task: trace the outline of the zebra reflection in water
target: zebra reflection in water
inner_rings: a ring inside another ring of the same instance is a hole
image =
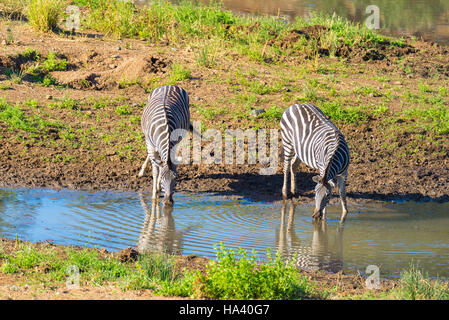
[[[141,191],[139,194],[142,207],[145,212],[145,220],[136,246],[138,252],[164,252],[170,254],[180,254],[182,246],[182,233],[177,233],[175,229],[175,222],[173,216],[172,217],[173,206],[169,205],[164,205],[162,208],[162,215],[161,212],[160,200],[152,200],[151,211],[142,194]]]
[[[294,229],[294,218],[296,205],[290,202],[287,224],[285,223],[286,217],[287,202],[284,200],[281,210],[281,223],[279,233],[277,236],[278,249],[283,258],[287,260],[293,259],[296,253],[295,265],[300,268],[306,270],[321,270],[333,272],[338,272],[343,270],[343,226],[337,225],[333,246],[329,246],[329,239],[328,228],[326,220],[316,220],[313,222],[314,226],[314,230],[312,238],[312,242],[310,246],[301,245],[301,242]]]

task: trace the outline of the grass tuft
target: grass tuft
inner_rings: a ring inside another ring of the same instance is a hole
[[[398,299],[413,300],[449,300],[449,284],[441,281],[442,280],[432,280],[413,264],[410,264],[409,268],[401,272],[400,288],[396,292]]]
[[[29,23],[34,29],[38,31],[47,32],[56,30],[59,21],[64,8],[67,3],[65,0],[29,0],[29,2],[26,10]]]

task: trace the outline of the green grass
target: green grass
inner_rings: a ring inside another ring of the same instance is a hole
[[[0,82],[0,90],[7,90],[12,89],[12,87],[10,83],[6,82],[2,82],[1,84]]]
[[[75,266],[79,270],[80,278],[80,285],[86,284],[95,285],[115,284],[126,290],[157,289],[161,282],[172,281],[177,275],[173,258],[165,254],[145,254],[139,255],[137,261],[124,263],[112,256],[100,255],[99,251],[86,248],[80,250],[68,246],[59,252],[52,246],[45,247],[37,249],[30,245],[19,243],[13,254],[6,254],[0,246],[0,272],[8,274],[24,273],[30,276],[29,278],[42,282],[64,283],[69,276],[68,267]]]
[[[0,245],[0,273],[9,274],[22,274],[27,284],[42,283],[53,287],[66,284],[71,275],[70,268],[75,267],[79,272],[79,286],[89,285],[94,286],[113,285],[125,290],[134,290],[151,289],[155,294],[170,296],[190,297],[198,299],[261,299],[268,300],[283,299],[325,299],[332,295],[336,288],[320,289],[297,269],[292,259],[287,264],[278,254],[273,258],[267,249],[268,262],[262,263],[257,259],[255,250],[250,256],[244,249],[240,248],[237,253],[220,245],[216,250],[216,259],[207,263],[205,271],[193,270],[178,270],[174,257],[163,253],[147,253],[138,255],[137,260],[122,262],[114,255],[104,255],[95,249],[67,247],[57,247],[49,245],[36,246],[16,240],[14,250],[7,251]],[[432,280],[414,265],[410,264],[409,268],[402,271],[398,286],[387,291],[377,292],[367,291],[361,295],[351,295],[340,297],[344,299],[356,299],[449,300],[449,283],[440,279]],[[67,161],[61,157],[59,161]]]
[[[68,278],[68,267],[75,266],[79,270],[80,278],[80,285],[88,284],[95,285],[116,284],[124,290],[131,290],[152,289],[155,293],[163,295],[172,295],[222,299],[297,299],[316,296],[312,287],[305,277],[301,275],[292,263],[287,264],[277,255],[274,260],[267,254],[270,259],[268,263],[259,264],[255,256],[247,257],[246,252],[240,248],[238,260],[232,250],[228,250],[221,245],[217,252],[217,260],[209,263],[205,276],[198,271],[177,271],[173,256],[160,253],[151,253],[139,255],[137,261],[129,262],[121,262],[115,257],[102,255],[96,250],[67,247],[59,250],[52,246],[44,246],[38,249],[30,245],[17,241],[15,250],[8,254],[0,246],[0,272],[8,274],[22,273],[28,275],[27,279],[47,283],[51,282],[63,284]]]
[[[93,1],[74,1],[80,5],[85,5],[89,7],[89,14],[81,21],[84,28],[93,29],[118,38],[136,38],[147,39],[152,42],[167,41],[175,44],[200,40],[216,43],[216,45],[247,56],[253,60],[263,63],[281,61],[280,57],[302,52],[310,56],[319,55],[319,49],[328,50],[332,56],[340,46],[345,45],[375,48],[379,45],[403,46],[404,42],[400,40],[394,40],[380,35],[368,29],[363,25],[354,24],[343,18],[335,16],[313,15],[307,20],[299,17],[291,23],[287,24],[276,17],[264,16],[251,16],[237,15],[226,9],[217,1],[206,5],[199,2],[189,1],[181,1],[177,4],[172,4],[168,2],[155,1],[142,7],[136,7],[131,3],[118,0],[97,0]],[[330,30],[317,39],[308,41],[304,37],[300,39],[289,49],[284,48],[276,42],[285,38],[291,31],[318,24],[326,26]],[[198,51],[197,60],[198,65],[207,67],[214,64],[207,45]]]
[[[120,115],[128,115],[132,114],[132,111],[129,105],[120,105],[122,106],[118,106],[115,110],[116,113]]]
[[[299,299],[314,296],[315,294],[312,286],[305,277],[301,275],[293,263],[286,264],[278,254],[273,261],[269,252],[267,250],[268,263],[259,263],[254,252],[252,256],[248,257],[246,251],[240,248],[238,252],[239,258],[237,258],[235,252],[221,245],[217,250],[217,259],[209,263],[205,274],[198,272],[187,272],[184,278],[177,281],[178,285],[171,288],[167,293],[197,298],[220,299]]]
[[[270,121],[273,120],[280,120],[284,111],[283,109],[278,106],[275,105],[265,110],[265,112],[261,114],[261,117],[266,120]]]
[[[4,100],[0,99],[0,121],[6,123],[11,131],[24,131],[37,134],[42,133],[49,129],[51,127],[60,127],[59,123],[44,120],[38,115],[31,116],[24,114],[20,105],[12,105],[8,103]]]
[[[42,65],[43,70],[48,71],[46,72],[57,71],[65,71],[67,67],[67,60],[62,58],[56,53],[51,51],[52,52],[49,52],[45,60],[43,60]]]
[[[34,29],[38,31],[47,32],[55,30],[62,14],[65,8],[69,1],[63,0],[28,0],[28,4],[26,8],[26,13],[29,23]]]
[[[73,99],[68,97],[66,97],[54,103],[50,103],[47,105],[51,108],[64,109],[73,110],[77,110],[80,108],[80,104],[79,101]]]
[[[354,107],[350,106],[342,107],[339,103],[335,102],[326,102],[321,105],[320,108],[327,117],[332,121],[343,123],[350,123],[355,124],[366,121],[369,117],[367,113],[363,108],[358,106]]]
[[[409,268],[401,272],[400,287],[394,292],[398,299],[413,300],[449,300],[449,284],[440,280],[431,280],[422,270],[418,269],[416,265],[410,264]]]
[[[440,134],[449,134],[449,106],[445,105],[438,105],[440,106],[435,106],[424,108],[417,107],[405,109],[403,113],[407,119],[413,119],[417,122],[416,125],[424,128],[427,130],[434,131]]]
[[[172,85],[174,85],[181,81],[188,79],[191,77],[191,71],[185,67],[179,64],[175,63],[173,65],[172,63],[169,73],[167,84]]]

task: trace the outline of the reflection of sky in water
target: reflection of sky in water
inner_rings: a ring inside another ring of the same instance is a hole
[[[144,195],[143,204],[138,193],[130,192],[90,192],[16,189],[0,189],[0,236],[33,241],[49,240],[59,244],[86,245],[115,250],[130,246],[148,250],[165,250],[176,253],[193,254],[215,258],[215,246],[221,242],[227,247],[236,250],[240,247],[246,248],[250,254],[254,248],[261,259],[266,259],[266,248],[270,248],[273,254],[278,248],[285,258],[292,258],[296,252],[296,263],[303,268],[339,271],[364,273],[366,266],[373,264],[378,265],[383,276],[397,276],[400,270],[407,267],[412,260],[432,275],[449,276],[448,264],[449,258],[449,203],[375,203],[364,206],[350,206],[350,214],[343,229],[338,228],[340,206],[329,207],[327,224],[314,225],[311,218],[312,206],[283,207],[279,204],[241,200],[227,200],[219,196],[198,196],[176,193],[174,209],[152,207],[148,194]]]

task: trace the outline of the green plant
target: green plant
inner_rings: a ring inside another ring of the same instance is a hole
[[[61,59],[57,53],[53,52],[49,52],[46,58],[42,63],[42,69],[48,72],[57,71],[65,71],[67,67],[67,60],[65,59]]]
[[[208,46],[204,45],[205,46],[201,47],[197,53],[196,61],[198,65],[208,68],[210,68],[216,65],[216,62],[212,56],[212,55]]]
[[[269,108],[265,110],[265,112],[260,116],[266,120],[277,120],[281,119],[282,115],[284,110],[278,106],[274,105]]]
[[[286,264],[282,259],[278,253],[273,261],[269,251],[267,253],[268,263],[258,264],[255,250],[250,258],[242,247],[238,250],[239,259],[236,258],[233,250],[226,249],[221,243],[217,252],[217,260],[209,262],[205,273],[198,272],[187,272],[184,278],[177,281],[175,286],[170,291],[171,293],[175,292],[180,295],[188,295],[198,298],[225,299],[299,299],[313,296],[313,290],[306,277],[302,276],[292,262]]]
[[[120,106],[115,109],[115,112],[120,115],[128,115],[132,114],[132,111],[129,106],[125,104]]]
[[[410,264],[408,269],[401,272],[400,286],[396,293],[399,299],[414,300],[418,300],[422,299],[429,300],[449,300],[449,284],[438,280],[431,280],[428,275],[424,275],[422,270],[419,270],[416,265]]]
[[[28,5],[26,11],[28,20],[31,26],[35,29],[39,31],[47,32],[55,30],[59,21],[61,15],[66,4],[66,0],[29,0]]]
[[[191,71],[183,66],[175,63],[171,65],[171,67],[168,79],[168,84],[174,85],[181,81],[188,79],[191,77]]]
[[[28,2],[28,0],[2,0],[0,3],[0,8],[2,12],[6,13],[9,18],[17,17],[21,19],[23,15]]]
[[[335,102],[327,102],[322,104],[321,109],[325,115],[334,121],[345,123],[358,123],[366,121],[369,117],[366,111],[362,107],[356,106],[352,106],[342,107],[339,103]]]
[[[449,106],[444,105],[431,106],[433,107],[422,108],[418,107],[405,109],[403,112],[406,118],[412,119],[419,120],[417,125],[436,132],[440,134],[449,134]]]
[[[38,134],[46,131],[52,127],[60,127],[59,123],[47,121],[43,119],[38,115],[32,116],[25,115],[19,105],[12,105],[8,104],[4,99],[0,99],[0,121],[4,122],[9,126],[10,130],[21,130],[27,132]]]
[[[78,110],[80,108],[79,101],[75,100],[71,98],[66,97],[61,100],[55,103],[50,103],[48,107],[61,109]]]

